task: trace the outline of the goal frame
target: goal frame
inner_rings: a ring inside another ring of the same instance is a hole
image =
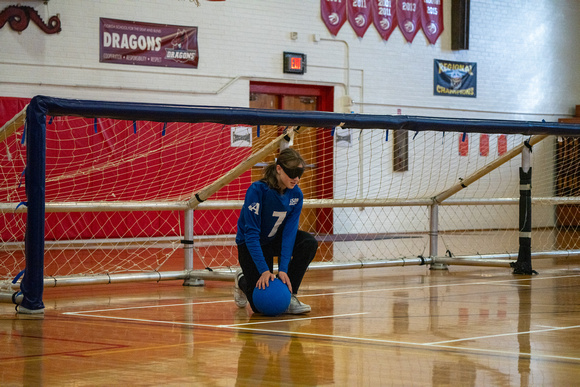
[[[580,134],[580,125],[574,124],[541,122],[498,120],[443,118],[396,115],[380,115],[270,110],[230,107],[194,106],[67,99],[44,96],[35,96],[26,109],[26,121],[25,132],[27,147],[26,151],[27,163],[25,177],[26,181],[27,211],[25,246],[26,269],[19,288],[22,293],[21,305],[31,311],[44,308],[42,299],[44,284],[43,267],[44,263],[45,175],[46,120],[48,116],[75,116],[91,118],[96,117],[138,121],[199,123],[210,122],[228,125],[280,125],[298,129],[303,126],[333,129],[338,127],[364,129],[406,130],[415,132],[434,131],[469,133],[502,133],[530,135],[544,135],[575,136]],[[204,189],[197,193],[188,201],[177,205],[184,208],[187,217],[194,215],[191,211],[199,206],[231,178],[235,178],[235,171],[219,180],[209,189]],[[408,205],[431,205],[432,217],[436,218],[437,206],[453,193],[445,192],[445,197],[433,198],[432,203],[408,203]],[[434,264],[434,256],[411,259],[406,264]],[[170,278],[201,278],[193,273],[185,271]],[[254,155],[240,170],[260,160],[260,155]],[[154,280],[163,279],[161,275],[149,274],[144,278]],[[304,205],[326,206],[322,200]],[[451,190],[460,189],[469,182],[465,181]],[[356,267],[360,264],[344,264],[342,268]],[[283,135],[274,141],[276,146],[283,139]],[[450,260],[441,259],[438,263],[447,264]],[[208,278],[220,278],[217,272]],[[185,241],[191,231],[186,229]],[[436,228],[429,233],[436,236]],[[474,174],[473,179],[477,179],[479,174]],[[511,156],[521,153],[520,149]],[[229,203],[235,206],[241,203]],[[353,206],[352,202],[344,206]]]

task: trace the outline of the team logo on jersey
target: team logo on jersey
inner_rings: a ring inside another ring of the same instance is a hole
[[[290,198],[289,205],[291,206],[295,205],[299,202],[299,198],[292,198],[291,200]]]
[[[255,213],[256,215],[260,215],[259,214],[260,203],[256,202],[248,206],[248,210]]]

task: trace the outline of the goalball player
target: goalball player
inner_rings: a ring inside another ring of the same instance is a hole
[[[237,306],[243,308],[249,303],[254,312],[258,312],[252,301],[253,288],[265,289],[276,276],[273,271],[273,257],[278,256],[278,278],[287,285],[292,295],[290,304],[285,313],[292,314],[310,313],[312,307],[299,301],[296,296],[304,275],[318,248],[315,238],[309,233],[298,229],[299,219],[303,204],[303,194],[298,184],[306,166],[304,159],[297,151],[291,148],[286,148],[280,152],[278,159],[266,167],[263,178],[255,182],[248,188],[238,222],[236,241],[238,249],[238,258],[241,269],[235,273],[234,298]]]

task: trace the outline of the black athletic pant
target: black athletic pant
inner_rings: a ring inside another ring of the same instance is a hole
[[[297,293],[304,275],[318,248],[318,243],[311,234],[304,231],[298,230],[292,254],[287,273],[292,285],[293,294]],[[252,299],[253,291],[261,275],[258,270],[245,243],[238,245],[238,260],[244,274],[238,285],[246,295],[253,311],[257,312]],[[269,243],[261,246],[267,264],[271,272],[273,272],[273,261],[275,256],[279,257],[281,250],[281,232],[275,239]]]

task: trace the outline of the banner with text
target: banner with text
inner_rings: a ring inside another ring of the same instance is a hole
[[[443,7],[442,0],[422,0],[421,19],[422,28],[427,39],[431,44],[435,44],[437,40],[443,31]]]
[[[388,40],[395,28],[398,27],[407,42],[412,43],[419,30],[423,29],[426,38],[430,44],[436,44],[444,29],[443,6],[443,0],[321,0],[321,18],[332,35],[337,36],[347,18],[353,30],[359,38],[363,37],[372,22],[383,40]]]
[[[348,1],[347,8],[348,19],[351,26],[359,38],[362,38],[371,24],[372,22],[371,10],[371,6],[370,1],[364,0],[352,0]]]
[[[372,5],[371,9],[373,16],[373,22],[376,29],[382,38],[384,40],[388,40],[391,34],[397,26],[396,13],[396,9],[393,5],[394,0],[372,0],[371,6]]]
[[[152,66],[198,68],[199,55],[197,39],[197,27],[147,23],[112,19],[100,18],[100,62],[123,64]]]
[[[421,14],[420,9],[422,0],[412,0],[402,1],[397,1],[397,6],[396,10],[399,28],[406,40],[411,44],[417,33],[421,27]]]
[[[464,62],[456,62],[434,59],[434,95],[439,95],[465,97],[476,98],[476,84],[477,80],[476,63]]]

